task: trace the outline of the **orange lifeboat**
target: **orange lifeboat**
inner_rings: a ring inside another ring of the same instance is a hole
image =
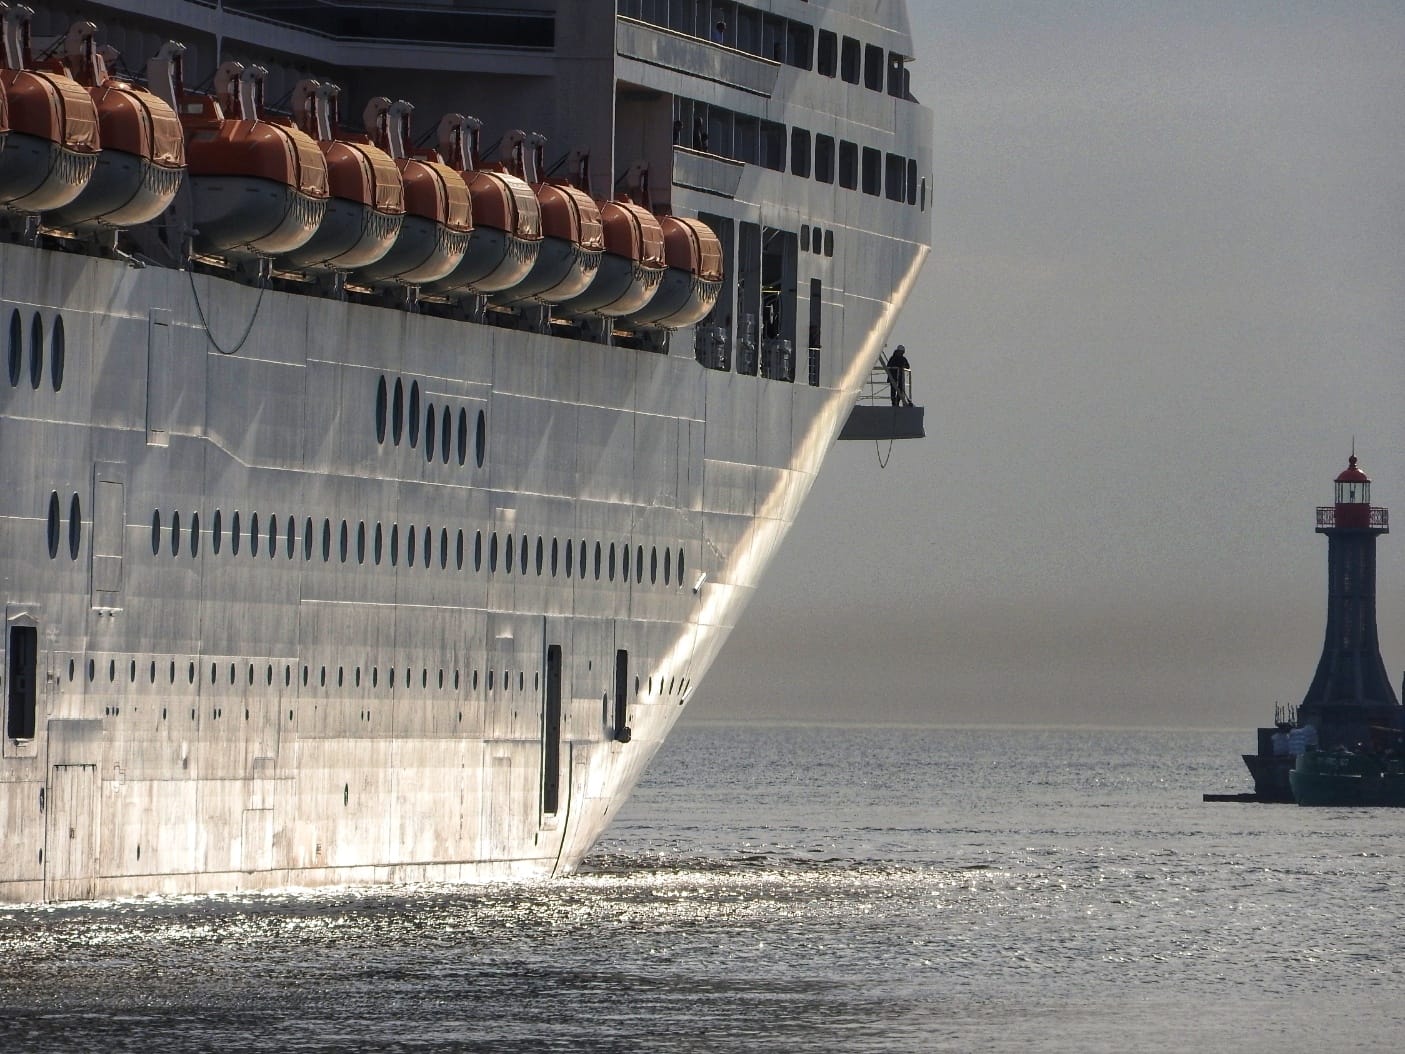
[[[326,213],[318,231],[310,240],[278,261],[280,266],[326,272],[346,272],[373,264],[388,253],[399,235],[405,214],[405,193],[399,170],[390,155],[371,143],[349,140],[341,135],[338,117],[339,87],[333,84],[304,79],[293,92],[293,113],[305,132],[314,137],[326,160],[329,195]]]
[[[719,238],[713,230],[699,220],[665,215],[660,218],[664,241],[665,270],[657,291],[647,306],[628,316],[629,323],[661,329],[677,329],[698,323],[710,313],[720,296],[723,275],[722,252]]]
[[[186,136],[190,183],[194,205],[195,247],[198,252],[268,257],[286,254],[308,242],[318,230],[327,206],[327,172],[322,153],[306,133],[260,118],[259,96],[266,69],[226,61],[215,74],[215,95],[187,92],[177,80],[178,111]]]
[[[4,67],[0,71],[0,92],[5,98],[3,149],[0,153],[0,206],[30,214],[55,209],[72,202],[86,187],[98,162],[100,139],[97,111],[87,91],[64,72],[33,69],[28,32],[32,9],[18,4],[9,8],[2,4]]]
[[[385,257],[355,272],[358,281],[416,286],[439,281],[451,273],[466,254],[472,229],[472,209],[467,185],[457,172],[441,162],[407,157],[412,105],[402,100],[392,104],[384,96],[372,99],[365,110],[367,130],[393,159],[404,184],[405,217],[397,239]]]
[[[172,203],[179,189],[185,171],[185,143],[173,102],[111,76],[93,38],[97,27],[91,22],[78,22],[71,27],[67,39],[68,60],[77,80],[86,86],[97,110],[102,148],[91,181],[72,203],[45,214],[44,223],[65,229],[129,227],[154,220]]]
[[[458,266],[444,279],[427,288],[427,292],[489,294],[513,288],[526,278],[536,261],[542,243],[541,212],[537,198],[526,181],[508,172],[482,169],[479,153],[480,121],[460,114],[447,114],[440,122],[438,138],[441,157],[452,167],[458,169],[470,192],[474,225],[467,252]]]
[[[604,236],[605,249],[597,276],[585,292],[559,306],[563,314],[620,317],[642,310],[652,299],[664,274],[664,235],[659,221],[649,209],[626,198],[599,203]],[[581,158],[582,181],[588,186],[588,158]]]
[[[589,287],[598,270],[605,245],[599,207],[586,191],[566,182],[539,182],[537,176],[545,141],[540,135],[533,135],[529,151],[525,133],[514,131],[508,135],[505,146],[519,177],[531,184],[540,204],[543,238],[536,262],[524,281],[512,289],[494,297],[495,303],[510,304],[530,300],[545,304],[557,304],[580,295]]]

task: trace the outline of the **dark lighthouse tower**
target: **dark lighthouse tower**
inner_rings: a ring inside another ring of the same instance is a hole
[[[1335,505],[1317,508],[1317,532],[1328,538],[1328,604],[1324,646],[1313,680],[1297,712],[1298,724],[1315,726],[1323,748],[1371,743],[1372,728],[1402,729],[1402,711],[1380,655],[1376,619],[1376,538],[1389,530],[1387,509],[1370,506],[1370,478],[1359,468],[1354,452],[1346,469],[1335,479]]]

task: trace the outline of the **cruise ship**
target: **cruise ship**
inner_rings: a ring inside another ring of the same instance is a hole
[[[521,879],[569,873],[598,839],[691,699],[755,590],[873,371],[931,245],[931,114],[909,90],[914,41],[900,0],[221,0],[62,0],[29,6],[1,2],[0,139],[0,535],[4,721],[0,758],[0,900],[17,903],[337,884]]]

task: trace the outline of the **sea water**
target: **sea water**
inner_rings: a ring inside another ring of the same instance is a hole
[[[130,901],[0,910],[0,1048],[9,1051],[885,1051],[1378,1051],[1405,1035],[1396,1004],[1405,989],[1405,810],[1323,810],[1201,802],[1201,794],[1248,788],[1238,753],[1253,746],[1249,732],[685,726],[677,731],[582,872],[553,882],[479,887],[422,886]]]

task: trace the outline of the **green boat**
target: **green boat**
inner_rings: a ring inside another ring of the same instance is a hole
[[[1300,756],[1289,778],[1294,797],[1300,806],[1382,806],[1405,807],[1405,758],[1397,751],[1377,752],[1354,752],[1338,749],[1329,751],[1309,750]]]

